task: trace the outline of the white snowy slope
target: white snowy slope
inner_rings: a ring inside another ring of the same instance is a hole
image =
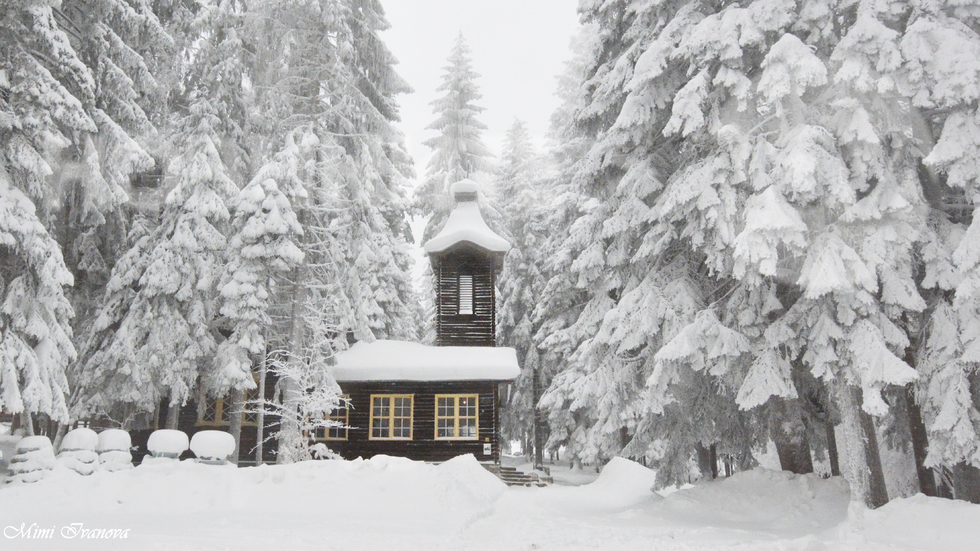
[[[418,381],[469,380],[510,380],[516,378],[520,372],[515,349],[505,347],[451,347],[429,346],[412,342],[388,340],[377,340],[371,343],[363,342],[355,343],[350,349],[336,355],[336,364],[331,368],[336,381],[368,381],[391,380]]]
[[[235,469],[185,462],[151,465],[116,473],[98,472],[85,478],[63,468],[37,483],[0,485],[0,528],[16,537],[3,537],[3,550],[122,549],[163,550],[428,550],[437,549],[494,550],[684,551],[724,549],[790,551],[898,550],[951,551],[975,549],[980,537],[980,506],[921,496],[895,500],[874,512],[852,504],[842,481],[759,469],[669,493],[666,497],[649,491],[655,473],[638,464],[619,459],[611,461],[593,483],[577,487],[556,485],[544,488],[508,488],[482,468],[472,456],[463,456],[437,466],[381,455],[370,460],[306,462],[291,465]],[[126,539],[80,540],[81,529],[128,530]],[[43,530],[52,529],[52,538],[28,539],[17,536],[33,525]]]

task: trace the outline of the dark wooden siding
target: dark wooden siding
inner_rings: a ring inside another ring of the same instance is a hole
[[[327,446],[347,459],[368,458],[381,454],[406,457],[416,460],[431,461],[444,461],[463,454],[472,453],[477,460],[499,462],[499,438],[498,383],[494,381],[455,381],[437,382],[386,381],[382,382],[349,382],[340,384],[342,389],[350,398],[349,426],[347,441],[326,441]],[[435,398],[436,394],[477,394],[479,398],[478,440],[435,440]],[[370,440],[370,398],[371,394],[413,394],[413,440]],[[491,444],[491,455],[483,454],[484,444]]]
[[[438,258],[437,265],[437,344],[441,346],[495,346],[495,278],[492,256],[476,250],[464,248],[456,248]],[[470,275],[473,279],[473,315],[459,315],[459,279],[460,275]]]
[[[177,428],[191,437],[197,432],[204,430],[220,430],[227,431],[229,428],[227,424],[198,425],[198,405],[196,400],[191,400],[180,409]],[[240,465],[256,465],[257,425],[243,424],[241,431],[239,461]],[[279,431],[279,417],[266,413],[265,418],[263,462],[275,464],[278,444],[277,439],[269,437]],[[132,455],[135,463],[141,462],[143,457],[149,454],[147,443],[150,435],[154,429],[131,431],[132,444],[135,449]],[[266,378],[266,401],[272,401],[275,397],[277,378],[274,372],[268,371]],[[166,423],[167,403],[163,402],[160,409],[159,427],[164,427]],[[181,459],[195,458],[194,454],[188,450],[182,455]]]

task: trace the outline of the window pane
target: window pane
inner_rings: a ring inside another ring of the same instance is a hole
[[[461,419],[460,424],[459,437],[464,438],[469,438],[476,437],[477,435],[476,419]]]
[[[215,422],[217,414],[217,399],[207,398],[206,397],[204,410],[202,416],[202,422]]]
[[[223,405],[222,403],[221,419],[222,423],[230,423],[231,413],[232,408],[231,405],[231,401],[226,399],[222,399]]]
[[[385,418],[379,418],[375,417],[373,421],[372,430],[372,436],[378,438],[389,438],[389,419]]]

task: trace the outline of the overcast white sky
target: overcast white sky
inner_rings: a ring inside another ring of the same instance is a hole
[[[399,126],[405,135],[408,148],[415,161],[417,177],[423,176],[431,151],[421,143],[436,134],[424,128],[435,119],[430,102],[437,97],[436,88],[441,83],[442,71],[457,36],[461,31],[470,48],[473,68],[481,77],[476,82],[484,97],[478,104],[486,109],[480,118],[489,128],[483,135],[484,143],[498,155],[504,135],[516,116],[525,121],[536,144],[541,147],[551,114],[558,105],[555,95],[557,78],[570,56],[570,41],[578,26],[577,0],[380,0],[392,27],[381,36],[399,61],[396,69],[416,92],[399,97],[402,120]]]

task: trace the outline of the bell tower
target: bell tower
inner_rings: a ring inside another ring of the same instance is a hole
[[[504,255],[512,245],[488,227],[480,212],[477,200],[479,187],[473,180],[465,179],[452,185],[451,191],[455,204],[442,230],[422,246],[430,259],[436,279],[437,346],[495,346],[495,273],[502,268]]]

